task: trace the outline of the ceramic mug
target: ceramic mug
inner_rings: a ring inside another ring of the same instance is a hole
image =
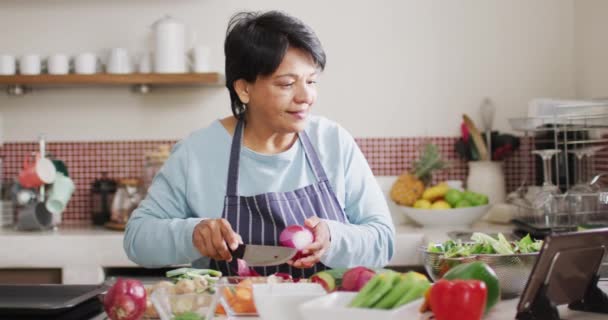
[[[210,48],[202,45],[198,45],[191,49],[190,54],[192,62],[192,70],[197,73],[202,73],[210,71]]]
[[[46,202],[46,209],[50,212],[54,214],[59,214],[64,211],[75,189],[74,182],[70,178],[66,176],[61,173],[60,172],[57,176],[49,193],[49,196]]]
[[[132,72],[132,67],[131,58],[128,53],[127,49],[121,48],[112,48],[109,53],[106,65],[106,70],[108,73],[119,74],[127,74]]]
[[[0,54],[0,75],[14,75],[16,72],[16,61],[15,56],[6,54]]]
[[[140,54],[138,66],[138,72],[141,73],[151,73],[152,71],[152,64],[153,56],[151,52],[144,52]]]
[[[47,62],[47,68],[49,74],[57,75],[68,74],[70,66],[69,65],[69,57],[64,54],[55,54],[48,57]]]
[[[23,168],[19,175],[18,180],[21,185],[26,188],[36,188],[44,184],[50,184],[55,180],[56,176],[56,169],[52,161],[46,158],[41,158],[39,154],[36,154],[36,161],[32,164],[29,157],[25,157]]]
[[[40,55],[36,54],[27,54],[19,57],[19,70],[20,74],[27,75],[37,75],[41,73],[41,59]]]
[[[74,59],[74,69],[75,73],[80,74],[93,74],[97,73],[100,68],[100,63],[98,57],[93,53],[82,53],[77,55]]]

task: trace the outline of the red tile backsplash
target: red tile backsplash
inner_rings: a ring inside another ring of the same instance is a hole
[[[64,161],[68,167],[69,173],[76,185],[76,190],[63,215],[63,224],[91,224],[90,203],[90,188],[93,181],[102,176],[102,172],[107,172],[108,176],[115,179],[130,178],[141,178],[145,152],[155,150],[158,145],[176,143],[170,140],[157,140],[153,141],[120,141],[98,142],[47,142],[47,153],[53,157]],[[382,137],[380,138],[355,138],[375,175],[398,175],[410,167],[411,161],[417,157],[420,146],[427,141],[437,144],[441,152],[450,163],[450,168],[437,173],[434,177],[435,182],[450,179],[466,180],[467,170],[466,162],[459,158],[454,149],[455,137]],[[518,186],[524,177],[528,177],[529,181],[533,181],[534,159],[531,155],[531,139],[523,139],[520,148],[504,162],[504,167],[508,190],[512,190]],[[0,156],[3,160],[4,179],[14,179],[20,170],[25,156],[38,150],[38,143],[6,143],[0,150]]]

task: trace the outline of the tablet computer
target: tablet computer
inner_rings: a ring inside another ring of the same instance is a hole
[[[549,308],[557,312],[555,305],[570,304],[579,302],[587,298],[590,291],[597,286],[601,264],[608,251],[608,229],[597,229],[592,231],[576,232],[550,235],[545,240],[536,262],[532,270],[525,288],[518,304],[518,314],[530,313],[536,308],[544,309]]]

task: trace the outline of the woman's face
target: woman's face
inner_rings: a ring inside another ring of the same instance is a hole
[[[289,47],[282,61],[275,72],[269,76],[261,76],[253,83],[248,83],[249,102],[247,104],[247,119],[252,123],[265,125],[269,130],[279,133],[292,133],[302,131],[305,127],[310,110],[317,98],[316,81],[319,70],[310,55],[302,50]]]

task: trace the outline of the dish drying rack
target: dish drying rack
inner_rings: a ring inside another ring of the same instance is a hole
[[[553,177],[560,177],[560,170],[564,170],[563,175],[566,181],[553,181],[560,189],[565,190],[564,194],[554,196],[556,203],[560,203],[555,211],[551,221],[543,219],[537,208],[530,206],[530,202],[520,201],[509,201],[518,207],[518,218],[513,221],[518,227],[543,235],[555,232],[576,230],[580,226],[577,222],[582,216],[584,221],[590,221],[592,226],[608,226],[608,191],[608,184],[603,184],[601,188],[595,188],[596,192],[580,195],[584,199],[596,199],[598,206],[593,210],[572,212],[568,207],[568,191],[575,181],[571,181],[568,163],[571,150],[590,147],[603,147],[608,148],[608,100],[593,100],[591,101],[573,101],[569,103],[557,103],[551,108],[545,108],[540,116],[517,118],[510,118],[509,122],[513,130],[523,133],[526,139],[534,137],[536,143],[541,142],[551,143],[562,152],[553,157],[551,164],[554,172]],[[521,180],[522,186],[516,191],[521,191],[522,187],[530,183],[528,180],[531,175],[530,166],[524,166]],[[594,176],[599,174],[592,163],[588,171]],[[550,136],[540,140],[538,136],[544,133]],[[566,165],[559,166],[560,162]],[[598,183],[599,178],[593,182]]]

